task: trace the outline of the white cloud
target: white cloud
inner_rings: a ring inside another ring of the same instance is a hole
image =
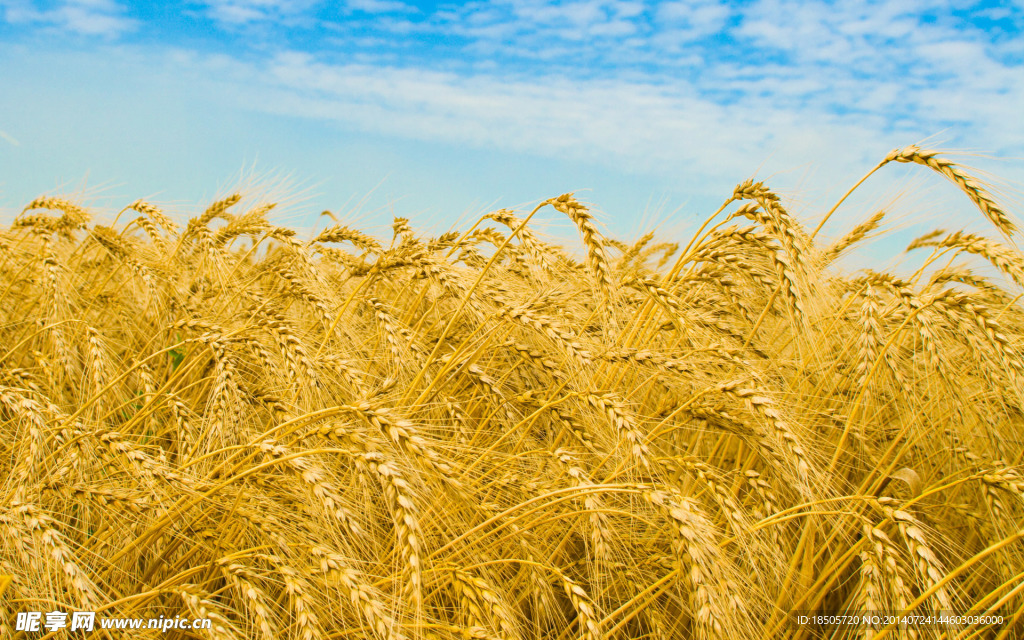
[[[125,8],[113,0],[65,0],[48,9],[38,8],[34,2],[23,0],[14,0],[0,3],[0,7],[4,8],[4,18],[8,23],[18,25],[37,25],[86,36],[99,36],[107,38],[114,38],[137,28],[137,22],[125,16]]]
[[[711,0],[686,0],[661,3],[657,5],[657,20],[672,26],[666,31],[677,34],[681,25],[689,37],[705,35],[717,32],[723,28],[731,12],[727,5]]]
[[[217,22],[231,26],[239,26],[276,20],[301,18],[308,11],[319,4],[319,0],[205,0],[204,4],[208,15]]]
[[[620,52],[639,35],[647,36],[650,31],[644,3],[624,0],[575,0],[568,2],[552,2],[545,0],[503,0],[495,2],[471,2],[439,11],[433,15],[428,23],[435,32],[469,39],[472,51],[511,57],[542,60],[574,56],[581,60],[593,58],[595,52]]]
[[[351,9],[373,14],[382,13],[398,13],[415,12],[416,8],[401,1],[391,0],[347,0],[347,6]]]

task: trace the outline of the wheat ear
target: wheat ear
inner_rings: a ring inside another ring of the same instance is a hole
[[[972,200],[987,219],[1008,237],[1016,233],[1016,227],[1004,210],[1000,207],[978,181],[963,170],[959,165],[939,156],[938,152],[933,150],[924,150],[915,145],[911,145],[902,149],[895,149],[886,156],[882,164],[893,161],[904,163],[917,163],[937,171],[955,184]]]

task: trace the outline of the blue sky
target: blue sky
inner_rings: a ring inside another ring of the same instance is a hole
[[[651,2],[622,0],[468,2],[214,0],[206,2],[131,3],[114,0],[0,0],[0,222],[8,221],[32,198],[43,193],[77,194],[99,210],[114,211],[137,197],[148,197],[183,215],[239,183],[257,181],[276,195],[289,194],[281,222],[309,226],[327,208],[382,234],[394,215],[410,216],[415,226],[443,231],[490,208],[523,206],[569,190],[593,204],[612,235],[630,239],[653,225],[683,236],[748,176],[766,180],[805,220],[812,220],[890,149],[915,143],[982,155],[957,157],[1004,180],[998,192],[1018,215],[1024,168],[1024,2],[913,1],[795,2],[784,0]],[[836,234],[907,191],[897,206],[912,229],[921,224],[980,228],[967,202],[937,176],[893,165],[836,219]],[[564,235],[568,226],[551,214],[552,233]]]

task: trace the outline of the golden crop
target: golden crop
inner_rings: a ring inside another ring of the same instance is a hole
[[[839,630],[829,637],[1012,638],[1024,635],[1024,474],[1024,310],[1019,302],[1024,266],[1011,219],[973,177],[935,153],[909,146],[882,161],[925,164],[958,185],[1002,236],[999,240],[963,233],[932,234],[914,242],[931,266],[906,277],[870,271],[847,275],[832,266],[837,256],[878,229],[882,212],[830,244],[800,224],[764,184],[744,182],[684,248],[649,235],[630,245],[603,237],[587,208],[568,194],[543,202],[528,215],[498,210],[463,231],[425,239],[399,218],[389,245],[339,223],[307,241],[268,221],[269,202],[243,210],[240,194],[216,202],[181,229],[153,204],[135,201],[109,226],[93,224],[88,210],[58,197],[35,200],[0,236],[0,571],[14,580],[0,595],[0,637],[13,637],[16,611],[92,610],[103,616],[212,618],[211,638],[607,639],[827,637],[791,618],[791,611],[997,613],[1004,624]],[[546,205],[570,217],[586,248],[582,261],[530,231],[529,218]],[[133,632],[130,637],[203,637],[176,630]],[[1007,278],[987,280],[969,268],[985,261]]]

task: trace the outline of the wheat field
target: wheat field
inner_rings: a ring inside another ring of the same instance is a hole
[[[936,232],[913,242],[927,265],[913,274],[843,273],[834,263],[849,249],[878,235],[884,213],[862,212],[866,222],[829,241],[817,232],[836,208],[805,228],[764,184],[744,181],[684,247],[647,235],[629,245],[604,236],[587,208],[567,193],[528,210],[491,212],[466,229],[427,239],[398,217],[389,243],[338,223],[308,239],[268,221],[275,205],[231,194],[180,226],[150,202],[133,201],[106,227],[77,202],[51,196],[34,200],[0,235],[0,571],[14,578],[0,598],[0,637],[45,637],[14,630],[18,611],[89,610],[104,616],[210,618],[209,631],[137,631],[122,637],[335,639],[994,638],[1024,637],[1024,447],[1024,256],[1015,248],[1013,219],[969,172],[932,151],[910,147],[889,153],[871,172],[895,162],[922,164],[957,185],[991,226],[990,235]],[[820,628],[795,621],[798,611],[990,614],[959,624]],[[553,245],[531,227],[531,217],[547,206],[576,224],[583,251]]]

